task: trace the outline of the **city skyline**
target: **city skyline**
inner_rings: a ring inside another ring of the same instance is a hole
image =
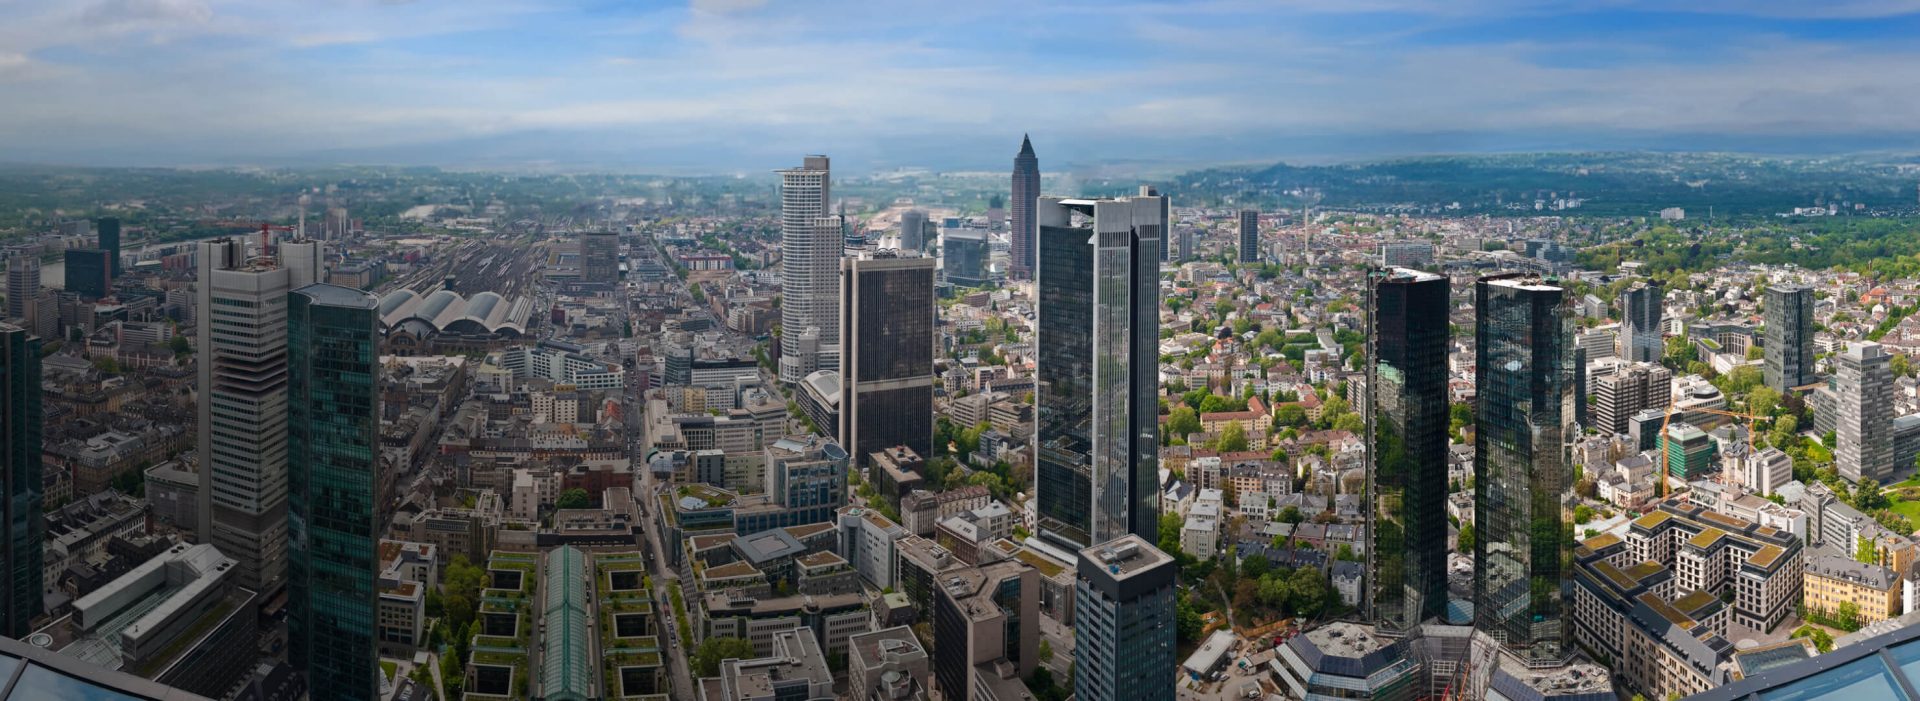
[[[491,0],[459,4],[360,2],[305,8],[214,0],[99,0],[2,11],[0,78],[18,98],[0,113],[0,137],[18,146],[10,159],[65,164],[166,165],[360,162],[718,172],[749,170],[784,153],[822,149],[840,155],[847,173],[915,166],[986,169],[997,161],[1010,120],[1044,139],[1053,162],[1064,165],[1126,157],[1189,163],[1338,159],[1424,153],[1648,148],[1820,153],[1907,147],[1920,106],[1920,56],[1902,39],[1920,25],[1920,8],[1908,2],[1708,3],[1679,11],[1655,2],[1626,2],[1598,8],[1572,2],[1364,3],[1137,2],[1090,12],[1080,5],[908,4],[888,13],[867,13],[860,2],[801,4],[738,0],[588,6],[567,0]],[[1131,75],[1109,85],[1087,84],[1067,100],[1048,86],[1091,73]],[[1084,40],[1093,34],[1127,37],[1125,51]],[[1672,109],[1672,95],[1686,95],[1686,109]]]

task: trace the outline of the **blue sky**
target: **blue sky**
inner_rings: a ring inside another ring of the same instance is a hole
[[[1800,152],[1915,148],[1920,108],[1920,0],[1698,0],[1691,2],[1504,0],[1195,0],[968,0],[964,1],[694,0],[690,3],[575,0],[0,0],[0,160],[112,164],[391,162],[494,167],[587,167],[666,172],[765,171],[807,152],[827,152],[847,169],[1002,167],[1028,131],[1046,164],[1320,161],[1421,153],[1503,150],[1650,148]]]

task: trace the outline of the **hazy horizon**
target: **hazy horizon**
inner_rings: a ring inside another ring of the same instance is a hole
[[[1213,0],[1095,4],[704,0],[623,4],[576,0],[350,0],[321,6],[285,0],[93,0],[44,6],[0,0],[0,81],[11,97],[0,111],[0,161],[89,166],[314,166],[336,164],[428,165],[461,169],[641,172],[671,174],[757,172],[809,152],[829,153],[846,172],[1005,169],[1026,132],[1049,169],[1134,162],[1178,168],[1227,163],[1325,163],[1437,154],[1645,150],[1817,155],[1914,150],[1920,136],[1920,46],[1908,40],[1920,26],[1920,0],[1701,2],[1676,12],[1663,3],[1472,0],[1448,3]]]

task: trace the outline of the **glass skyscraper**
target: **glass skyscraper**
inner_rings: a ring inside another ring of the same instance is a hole
[[[1402,269],[1374,271],[1369,289],[1367,400],[1363,410],[1368,425],[1369,526],[1374,546],[1368,549],[1372,588],[1368,598],[1372,618],[1384,627],[1404,631],[1444,615],[1447,596],[1447,499],[1449,284],[1444,276]]]
[[[1658,282],[1639,282],[1623,291],[1620,298],[1622,322],[1619,334],[1619,355],[1630,362],[1660,362],[1665,350],[1662,330],[1663,296],[1662,288]]]
[[[115,217],[105,217],[96,221],[96,228],[98,248],[108,256],[109,270],[112,276],[116,278],[120,276],[122,272],[120,259],[121,251],[121,221]]]
[[[4,478],[5,502],[4,564],[7,580],[4,592],[0,594],[0,635],[20,639],[31,633],[31,620],[43,613],[43,549],[44,531],[42,466],[41,341],[16,325],[0,324],[0,432],[4,432]]]
[[[289,662],[305,672],[314,701],[374,699],[378,691],[377,613],[378,531],[375,497],[379,470],[377,445],[379,433],[377,297],[361,290],[316,283],[289,294],[288,348],[289,562]]]
[[[1024,134],[1021,147],[1016,157],[1011,182],[1011,235],[1010,266],[1012,275],[1019,279],[1029,279],[1035,267],[1036,229],[1035,209],[1040,192],[1041,177],[1036,155],[1029,139]]]
[[[838,440],[850,451],[853,464],[866,465],[869,454],[904,444],[921,456],[932,455],[935,303],[934,296],[934,259],[927,257],[892,257],[881,251],[870,258],[843,260],[841,290],[842,388]]]
[[[1510,274],[1481,278],[1476,286],[1477,390],[1474,612],[1477,627],[1528,659],[1562,659],[1570,652],[1563,619],[1568,610],[1565,591],[1572,540],[1561,508],[1572,486],[1568,444],[1576,436],[1572,320],[1563,288],[1532,274]]]
[[[1785,395],[1795,388],[1815,383],[1819,380],[1814,371],[1815,358],[1813,313],[1815,304],[1812,287],[1794,284],[1779,284],[1767,287],[1763,310],[1765,327],[1763,352],[1765,385]]]
[[[1036,278],[1038,320],[1037,485],[1039,531],[1044,538],[1071,551],[1133,533],[1152,542],[1157,539],[1158,501],[1157,375],[1159,243],[1165,199],[1157,196],[1098,200],[1043,197],[1038,199],[1039,253]]]

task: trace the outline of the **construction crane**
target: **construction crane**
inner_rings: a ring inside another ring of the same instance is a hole
[[[1668,495],[1669,489],[1667,480],[1669,475],[1668,457],[1668,427],[1676,409],[1670,401],[1666,408],[1659,434],[1659,455],[1661,463],[1658,470],[1661,478],[1659,496],[1662,500]],[[1725,416],[1747,420],[1748,440],[1750,444],[1757,431],[1756,423],[1760,420],[1770,420],[1775,417],[1758,415],[1747,412],[1738,412],[1729,410],[1705,408],[1692,408],[1684,411]]]

